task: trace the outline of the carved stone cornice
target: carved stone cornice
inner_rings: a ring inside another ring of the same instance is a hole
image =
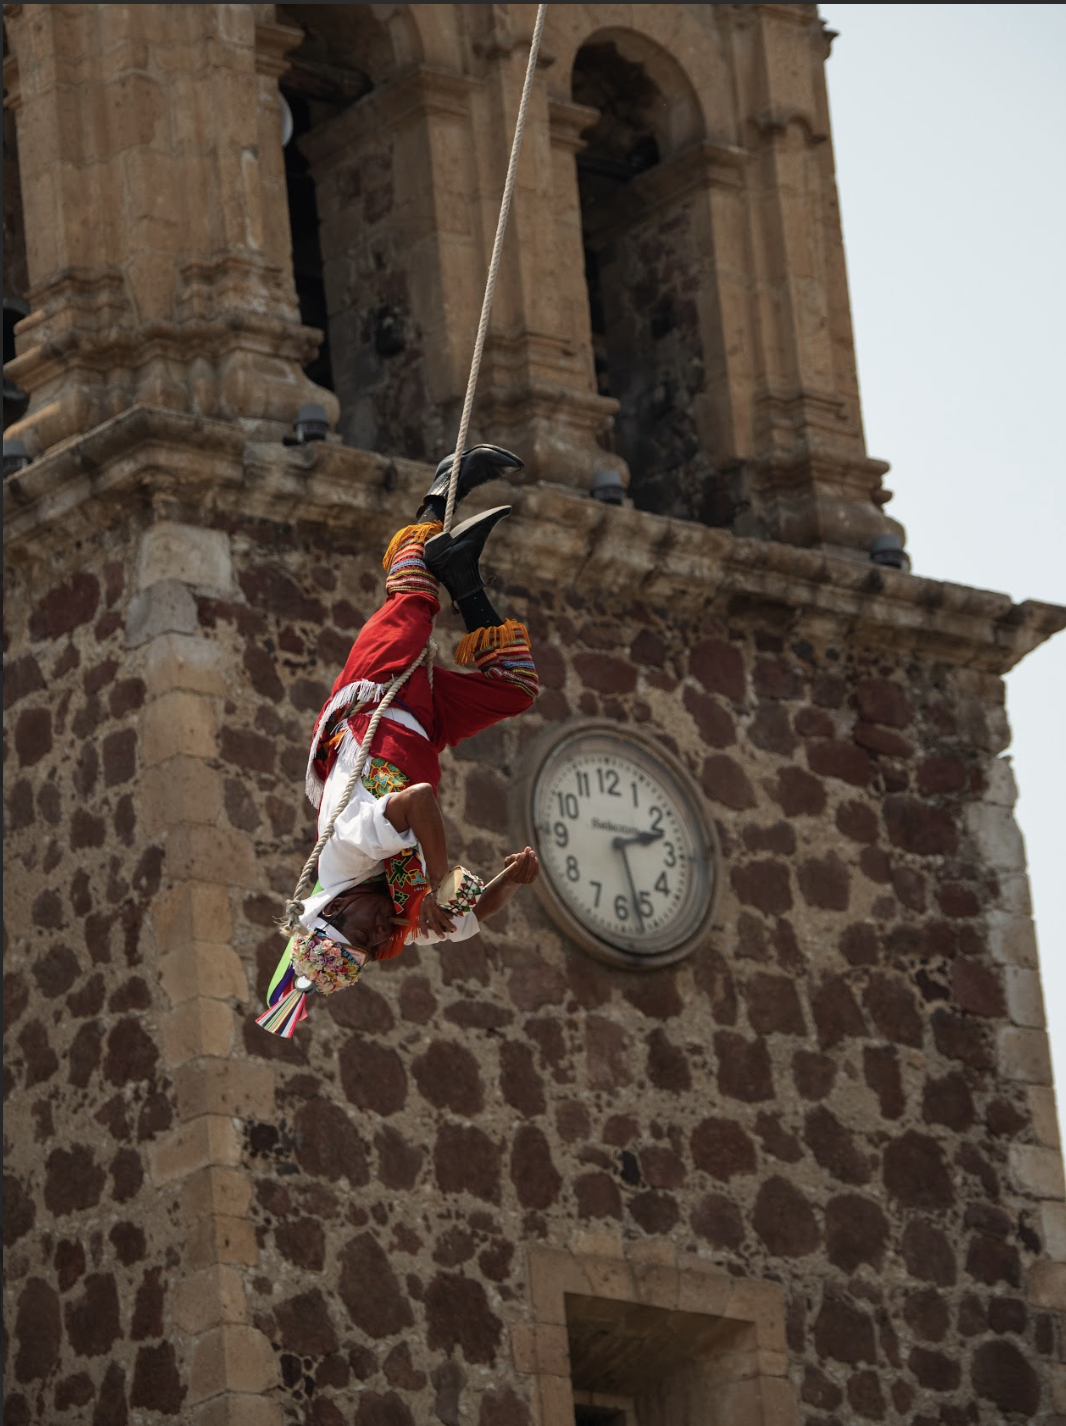
[[[443,117],[453,119],[468,119],[470,114],[470,91],[483,82],[465,75],[429,66],[419,66],[380,88],[372,91],[356,103],[318,126],[298,141],[319,178],[343,162],[353,146],[358,146],[367,139],[416,118]]]
[[[281,24],[258,23],[255,28],[256,71],[264,75],[279,78],[289,68],[287,57],[289,52],[301,44],[305,37],[303,31],[298,28]]]
[[[740,147],[710,140],[698,140],[675,155],[636,176],[609,199],[600,202],[585,217],[587,233],[599,242],[609,241],[616,230],[630,226],[636,217],[649,215],[662,208],[678,204],[690,195],[716,188],[739,191],[744,185],[744,169],[750,158],[749,151]]]
[[[514,514],[494,539],[494,563],[502,578],[526,585],[555,584],[601,600],[639,601],[696,620],[726,616],[765,602],[852,640],[999,675],[1066,624],[1066,609],[1036,601],[1015,604],[1008,596],[927,579],[834,554],[773,541],[738,538],[724,531],[625,508],[612,508],[558,486],[511,487],[499,481],[483,493],[490,502],[510,501]],[[139,406],[52,451],[4,484],[4,540],[9,579],[31,562],[52,558],[56,541],[80,539],[115,522],[128,523],[137,507],[223,528],[256,519],[303,526],[337,547],[384,543],[392,532],[398,512],[408,508],[424,490],[429,467],[328,443],[293,448],[246,440],[238,425]]]
[[[587,141],[582,136],[583,132],[594,126],[598,119],[600,111],[594,107],[550,98],[548,105],[550,138],[554,147],[576,153],[587,147]]]

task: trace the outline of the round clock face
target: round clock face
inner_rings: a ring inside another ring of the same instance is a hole
[[[597,956],[619,966],[648,968],[672,962],[691,951],[711,920],[718,856],[713,834],[700,808],[699,795],[682,768],[652,744],[616,728],[585,724],[553,737],[526,786],[527,817],[541,862],[542,899],[571,935]]]

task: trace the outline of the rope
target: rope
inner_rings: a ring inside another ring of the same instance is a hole
[[[458,479],[483,352],[504,237],[513,197],[518,161],[547,7],[540,3],[533,33],[490,263],[450,477],[444,531],[450,531],[453,519]],[[410,666],[393,679],[376,708],[362,740],[360,751],[337,806],[323,829],[304,865],[292,897],[286,902],[280,927],[290,936],[297,931],[305,908],[301,897],[313,885],[319,859],[362,776],[379,723],[393,699],[415,670],[425,662],[432,687],[432,668],[436,647],[431,639]],[[350,716],[365,706],[360,703]]]
[[[446,533],[452,525],[459,468],[465,446],[476,386],[480,368],[505,232],[514,191],[518,161],[547,8],[547,4],[539,4],[530,47],[524,84],[518,112],[493,249],[488,271],[483,301],[452,466],[445,518],[443,528]]]

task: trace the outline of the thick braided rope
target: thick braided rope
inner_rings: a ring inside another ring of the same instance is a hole
[[[534,28],[490,263],[449,483],[447,506],[443,529],[449,531],[453,521],[458,479],[483,352],[504,237],[512,201],[518,161],[547,7],[540,3]],[[293,895],[285,904],[285,913],[281,923],[284,933],[295,934],[304,911],[303,894],[313,884],[319,858],[363,773],[379,723],[392,700],[413,672],[424,662],[428,663],[427,671],[432,682],[432,663],[435,647],[431,639],[426,647],[407,669],[392,681],[373,714],[362,741],[360,752],[334,812],[323,829],[305,863]]]
[[[539,4],[530,48],[524,84],[518,112],[493,249],[488,271],[482,307],[452,466],[446,511],[443,527],[447,533],[452,525],[459,468],[465,446],[476,386],[480,368],[503,243],[514,191],[518,161],[547,7]]]

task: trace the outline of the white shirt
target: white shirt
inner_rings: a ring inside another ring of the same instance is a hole
[[[305,898],[301,924],[308,929],[324,929],[335,939],[344,940],[334,928],[328,927],[319,914],[338,894],[383,872],[385,859],[416,846],[425,872],[425,859],[413,831],[398,832],[384,815],[392,793],[376,799],[359,780],[320,857],[317,876],[323,890]],[[350,765],[342,768],[338,759],[326,780],[319,815],[319,832],[328,821],[339,802],[350,773]],[[408,935],[408,942],[432,943],[444,940],[465,940],[478,933],[479,923],[473,911],[454,918],[454,929],[446,935],[416,930]]]

